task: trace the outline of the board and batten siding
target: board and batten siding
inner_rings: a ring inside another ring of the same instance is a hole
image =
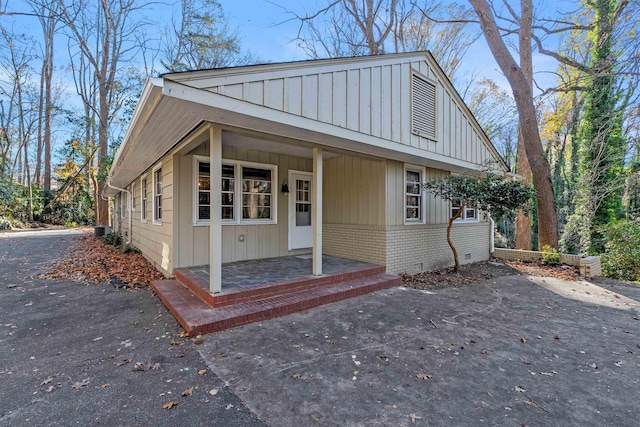
[[[386,168],[387,178],[386,182],[387,202],[386,210],[387,218],[387,225],[393,226],[405,224],[404,198],[405,198],[405,164],[400,162],[390,161],[386,161]],[[428,193],[423,191],[423,197],[426,197],[425,216],[426,214],[426,224],[440,224],[447,223],[449,218],[449,203]],[[430,168],[426,168],[424,181],[448,176],[450,172]],[[407,225],[407,227],[414,227],[417,225]]]
[[[286,196],[280,192],[282,181],[288,178],[289,170],[312,171],[312,159],[278,154],[223,145],[222,152],[223,160],[234,160],[275,165],[279,168],[277,175],[273,180],[273,190],[277,200],[277,224],[222,224],[222,243],[223,263],[237,261],[266,258],[308,253],[311,249],[288,250],[288,197],[294,197],[293,192]],[[194,225],[193,211],[194,201],[194,155],[209,157],[209,144],[205,143],[185,155],[175,155],[178,192],[177,199],[176,248],[175,259],[176,268],[209,264],[209,227],[205,225]],[[240,235],[244,235],[244,240],[240,241]]]
[[[339,156],[324,161],[323,180],[323,223],[334,224],[385,225],[385,162],[351,156]]]
[[[222,95],[355,131],[396,143],[396,149],[402,151],[402,146],[408,146],[460,160],[480,164],[494,157],[488,141],[462,101],[441,71],[427,60],[416,60],[417,56],[396,59],[400,63],[374,59],[334,65],[293,68],[284,72],[280,70],[268,71],[252,74],[215,77],[193,81],[185,80],[184,83]],[[436,86],[435,122],[436,126],[436,138],[431,139],[412,133],[411,114],[412,75],[416,74]]]
[[[173,259],[174,255],[173,240],[174,214],[174,164],[172,156],[165,156],[162,160],[149,169],[135,180],[136,186],[134,195],[136,208],[132,213],[132,235],[131,242],[135,247],[139,248],[144,256],[158,269],[167,276],[173,275],[174,264]],[[153,170],[158,164],[162,164],[162,224],[153,223]],[[141,220],[141,211],[142,207],[141,198],[142,191],[141,180],[145,175],[147,179],[147,219],[146,223]],[[125,229],[128,225],[127,219],[122,219],[122,228]]]

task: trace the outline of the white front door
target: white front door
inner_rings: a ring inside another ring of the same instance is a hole
[[[313,242],[311,218],[312,194],[312,180],[313,174],[309,172],[291,171],[290,169],[288,182],[289,188],[289,250],[303,248],[308,248],[312,247]]]

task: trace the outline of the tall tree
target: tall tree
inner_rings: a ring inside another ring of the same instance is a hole
[[[237,31],[232,30],[225,16],[221,4],[216,0],[181,0],[181,18],[178,25],[174,21],[170,37],[164,40],[164,54],[166,59],[162,63],[168,71],[178,71],[224,67],[235,65],[246,65],[256,60],[250,53],[242,54],[240,42]]]
[[[537,115],[532,93],[532,88],[525,73],[521,67],[514,59],[506,45],[498,27],[492,9],[486,0],[470,0],[480,22],[480,26],[491,51],[496,61],[510,84],[518,110],[520,127],[525,150],[532,174],[533,183],[537,191],[538,233],[540,247],[547,245],[557,248],[558,244],[558,220],[555,204],[553,188],[551,180],[549,164],[545,156],[541,142],[537,120]],[[532,9],[531,0],[522,0],[522,9]]]
[[[119,101],[123,93],[130,89],[126,82],[118,79],[120,67],[134,56],[137,50],[136,35],[142,25],[147,24],[137,12],[145,5],[135,0],[101,0],[96,4],[88,0],[57,0],[60,20],[64,23],[67,33],[74,44],[70,50],[75,56],[75,61],[85,61],[86,66],[90,67],[95,83],[96,93],[79,93],[83,100],[95,113],[98,130],[98,169],[104,170],[108,162],[108,152],[111,120],[122,105]],[[96,202],[96,224],[108,224],[109,209],[107,200],[101,197],[106,183],[102,179],[97,183]]]

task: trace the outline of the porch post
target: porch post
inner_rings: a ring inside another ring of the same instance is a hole
[[[312,232],[313,236],[312,259],[312,274],[317,276],[322,275],[322,204],[323,156],[322,148],[316,148],[313,148],[313,170],[312,213]]]
[[[222,254],[222,245],[221,198],[222,155],[222,130],[218,127],[214,126],[210,128],[210,135],[209,139],[210,145],[210,220],[209,251],[209,288],[211,294],[220,293],[222,289],[222,270],[221,266]]]

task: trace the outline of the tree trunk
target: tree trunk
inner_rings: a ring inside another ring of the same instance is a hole
[[[539,246],[549,245],[557,249],[558,244],[558,232],[557,215],[549,165],[542,148],[531,88],[524,73],[512,57],[503,40],[489,6],[486,0],[469,0],[479,18],[481,27],[493,56],[508,80],[511,87],[519,114],[519,122],[522,132],[525,149],[532,173],[534,186],[537,191],[538,224]],[[525,0],[529,5],[531,0]]]
[[[521,14],[519,36],[520,60],[520,65],[531,89],[533,80],[531,42],[532,10],[530,1],[526,0],[521,0]],[[528,250],[532,250],[531,229],[531,218],[522,210],[517,210],[516,215],[514,248]],[[527,158],[522,131],[519,125],[518,134],[517,162],[518,174],[523,177],[523,184],[527,185],[531,185],[531,169]]]
[[[452,251],[454,259],[454,273],[458,273],[460,265],[459,264],[459,260],[457,251],[451,239],[451,231],[454,221],[462,216],[462,212],[463,213],[466,206],[463,202],[457,212],[449,221],[447,229],[447,241]]]

